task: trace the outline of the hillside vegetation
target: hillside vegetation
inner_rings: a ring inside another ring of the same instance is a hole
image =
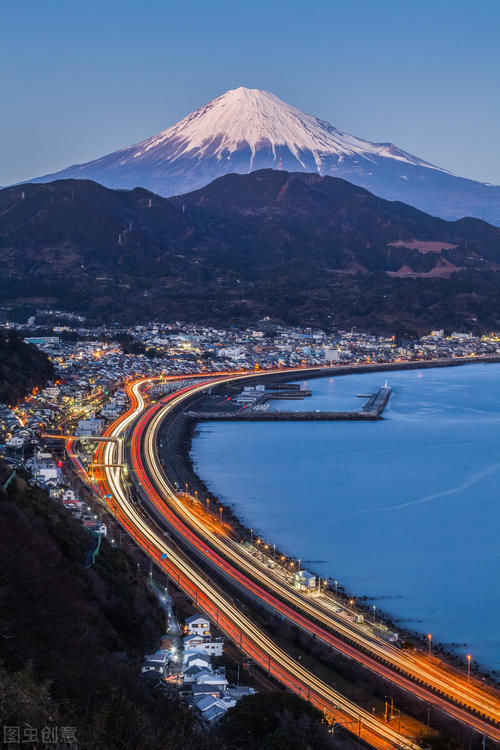
[[[163,614],[138,573],[133,560],[104,541],[93,568],[84,568],[85,553],[93,543],[90,534],[42,491],[16,478],[0,496],[0,724],[8,726],[70,726],[76,728],[78,747],[95,750],[105,748],[190,748],[193,731],[191,716],[175,699],[152,695],[139,679],[140,661],[145,653],[156,647],[163,627]],[[4,464],[0,466],[0,484],[10,471]]]
[[[143,655],[157,648],[164,625],[164,614],[138,571],[134,559],[104,541],[92,567],[84,567],[94,543],[90,534],[41,489],[33,487],[17,476],[3,489],[12,469],[0,461],[0,726],[19,727],[22,738],[24,730],[67,727],[75,729],[77,747],[93,750],[244,750],[251,748],[301,750],[350,749],[354,746],[349,738],[334,738],[326,732],[320,713],[299,698],[282,691],[247,697],[236,709],[229,711],[220,730],[207,734],[199,729],[190,710],[180,701],[176,692],[151,691],[138,676]],[[69,748],[71,744],[49,741],[39,747]]]
[[[16,404],[36,386],[42,386],[55,375],[53,365],[45,354],[32,345],[26,344],[16,332],[0,331],[0,403]]]
[[[402,203],[383,200],[341,179],[301,173],[263,170],[244,175],[226,175],[198,191],[167,200],[140,188],[129,191],[110,190],[90,181],[67,180],[0,190],[0,252],[3,276],[0,301],[13,306],[56,305],[102,319],[135,322],[156,318],[220,324],[248,324],[266,315],[287,323],[334,327],[356,326],[373,330],[415,329],[422,332],[434,327],[483,330],[498,327],[500,319],[500,229],[474,218],[447,223]]]

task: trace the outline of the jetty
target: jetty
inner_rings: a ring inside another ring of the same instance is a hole
[[[184,412],[185,416],[197,421],[373,421],[383,419],[382,415],[391,395],[392,388],[386,384],[375,393],[367,396],[367,400],[360,410],[346,411],[323,411],[319,410],[301,411],[264,411],[245,406],[238,408],[230,408],[224,402],[224,409],[200,408],[196,410],[192,409]]]

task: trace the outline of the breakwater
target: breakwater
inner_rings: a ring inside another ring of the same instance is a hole
[[[373,428],[356,429],[360,422],[265,422],[199,422],[191,456],[196,470],[216,497],[234,500],[232,510],[269,543],[304,560],[323,559],[312,572],[339,580],[349,592],[369,595],[370,603],[398,618],[397,629],[433,635],[433,647],[444,641],[446,651],[455,648],[462,662],[469,651],[479,663],[499,671],[498,601],[495,597],[495,557],[498,508],[496,488],[500,472],[496,438],[500,418],[497,405],[499,365],[485,363],[467,367],[419,368],[421,372],[392,372],[389,381],[397,397],[390,404],[390,418],[371,423]],[[314,383],[311,409],[358,409],[386,378],[369,372],[353,379],[327,377]],[[468,554],[463,553],[464,518],[467,525]],[[472,603],[464,609],[464,590]]]
[[[251,408],[243,408],[236,410],[210,410],[202,409],[185,411],[184,416],[197,421],[370,421],[382,419],[382,414],[390,397],[392,390],[390,386],[385,385],[374,394],[369,396],[361,410],[347,411],[265,411],[255,410]]]

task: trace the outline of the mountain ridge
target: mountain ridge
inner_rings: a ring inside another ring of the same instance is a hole
[[[165,130],[143,141],[83,164],[75,164],[65,169],[31,180],[36,183],[65,178],[92,179],[108,187],[129,189],[142,186],[164,196],[177,195],[203,187],[217,177],[234,172],[244,174],[264,168],[310,172],[343,178],[389,200],[401,200],[425,211],[451,220],[468,215],[486,218],[500,224],[500,186],[494,186],[459,177],[390,143],[376,143],[353,136],[314,116],[305,114],[266,91],[241,87],[224,93]]]
[[[0,190],[0,251],[2,258],[1,304],[13,306],[51,306],[79,311],[98,320],[147,321],[155,318],[222,324],[250,324],[267,314],[281,322],[328,327],[356,326],[370,330],[393,331],[402,327],[422,331],[437,327],[483,330],[498,328],[500,303],[500,230],[474,217],[448,223],[403,203],[386,201],[342,179],[263,169],[247,175],[229,174],[196,191],[167,200],[142,188],[126,191],[109,189],[89,181],[66,180],[39,185],[31,184]]]

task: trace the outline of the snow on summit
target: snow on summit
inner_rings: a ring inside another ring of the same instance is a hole
[[[390,143],[374,143],[349,134],[318,118],[302,112],[267,91],[241,87],[229,91],[201,107],[164,131],[128,148],[124,148],[85,164],[77,164],[57,173],[35,178],[34,183],[64,178],[90,179],[112,188],[129,189],[140,186],[164,196],[177,195],[195,190],[228,173],[247,173],[261,169],[282,169],[287,171],[312,172],[345,179],[386,199],[403,201],[434,215],[452,219],[468,216],[480,216],[500,225],[500,188],[458,177],[411,154]]]
[[[137,145],[133,159],[140,157],[154,149],[160,159],[162,147],[173,140],[179,143],[173,155],[169,152],[168,159],[172,162],[185,155],[197,158],[216,156],[220,159],[246,148],[250,149],[248,171],[252,171],[255,154],[259,149],[270,147],[274,160],[278,161],[277,147],[287,147],[299,164],[306,168],[307,164],[301,159],[301,152],[312,152],[318,172],[322,170],[322,156],[358,155],[367,158],[373,155],[381,155],[415,164],[430,165],[388,144],[371,143],[345,133],[322,121],[287,104],[271,93],[261,90],[242,87],[229,91],[199,109],[163,132]]]

